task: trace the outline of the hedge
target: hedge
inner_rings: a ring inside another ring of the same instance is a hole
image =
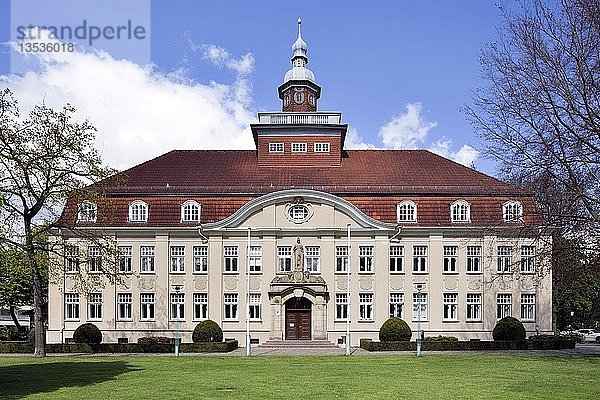
[[[73,343],[69,344],[46,344],[46,353],[174,353],[174,345],[161,343],[104,343],[91,345],[80,343]],[[202,353],[211,352],[220,353],[229,352],[237,349],[239,344],[237,340],[227,340],[224,342],[181,343],[180,347],[180,351],[186,353]],[[0,353],[33,353],[34,347],[32,343],[26,342],[2,342],[0,345]]]
[[[575,347],[575,342],[571,340],[559,338],[554,338],[534,339],[532,338],[528,340],[518,341],[432,341],[423,340],[421,349],[424,351],[466,351],[489,350],[542,350],[571,349]],[[360,339],[360,347],[368,351],[416,351],[416,342],[377,342],[370,339]]]

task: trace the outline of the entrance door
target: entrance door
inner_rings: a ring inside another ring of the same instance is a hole
[[[311,340],[311,303],[305,298],[292,298],[286,302],[286,316],[285,320],[286,326],[286,340]]]

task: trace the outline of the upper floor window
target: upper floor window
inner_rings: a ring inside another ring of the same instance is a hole
[[[329,153],[330,151],[330,143],[314,143],[314,152],[317,153]]]
[[[101,250],[99,246],[89,246],[88,249],[88,271],[92,273],[97,273],[102,271],[102,263]]]
[[[336,272],[347,272],[348,270],[348,248],[345,246],[337,246],[336,249]]]
[[[292,269],[292,246],[279,246],[277,250],[277,272],[290,272]]]
[[[400,273],[404,272],[404,246],[391,246],[389,252],[389,268],[390,272],[395,273]]]
[[[427,273],[427,268],[428,248],[427,246],[413,246],[413,273]]]
[[[292,143],[291,146],[292,152],[307,152],[307,144],[305,143]]]
[[[535,246],[521,246],[521,267],[520,269],[521,273],[535,273]]]
[[[403,201],[397,205],[397,218],[398,222],[416,222],[417,218],[417,209],[416,204],[412,201]]]
[[[77,222],[96,222],[97,212],[97,205],[94,203],[85,201],[77,205],[78,214],[77,215]]]
[[[192,200],[188,200],[181,205],[181,222],[200,222],[200,212],[201,206],[197,202]]]
[[[517,201],[509,201],[504,203],[502,207],[503,219],[506,222],[521,222],[523,219],[523,211],[522,204]]]
[[[76,273],[80,272],[80,270],[79,247],[70,245],[65,247],[65,272],[70,273]]]
[[[134,200],[129,206],[129,222],[146,222],[148,218],[148,204],[143,201],[139,200]]]
[[[359,272],[372,273],[373,271],[373,258],[374,252],[372,246],[359,246]]]
[[[249,260],[249,264],[250,272],[260,273],[262,270],[262,248],[259,246],[252,246],[250,249]]]
[[[283,153],[284,151],[284,143],[269,143],[269,152],[272,153]]]
[[[458,246],[443,246],[443,253],[444,256],[443,261],[443,273],[458,273]]]
[[[304,222],[308,220],[310,216],[310,210],[306,205],[302,204],[297,204],[292,206],[288,210],[288,217],[294,222],[299,223]]]
[[[512,264],[512,250],[511,246],[498,246],[497,251],[497,273],[510,273]]]
[[[238,272],[238,246],[225,246],[224,249],[225,268],[225,272]]]
[[[452,222],[470,222],[470,204],[463,200],[457,200],[451,204],[450,208],[451,214],[451,218]]]
[[[306,246],[305,266],[305,270],[311,272],[316,273],[320,272],[320,247],[316,246]]]

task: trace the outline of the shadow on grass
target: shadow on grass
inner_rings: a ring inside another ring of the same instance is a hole
[[[140,370],[140,368],[134,367],[122,361],[100,361],[98,362],[47,362],[4,366],[0,367],[0,388],[1,398],[19,399],[32,394],[52,392],[65,387],[81,387],[95,384],[111,380],[117,376],[128,372]]]

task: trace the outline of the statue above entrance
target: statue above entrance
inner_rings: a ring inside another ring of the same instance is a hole
[[[300,238],[298,236],[297,241],[297,242],[293,249],[294,257],[294,271],[303,271],[304,269],[304,251],[303,246],[300,242]]]

